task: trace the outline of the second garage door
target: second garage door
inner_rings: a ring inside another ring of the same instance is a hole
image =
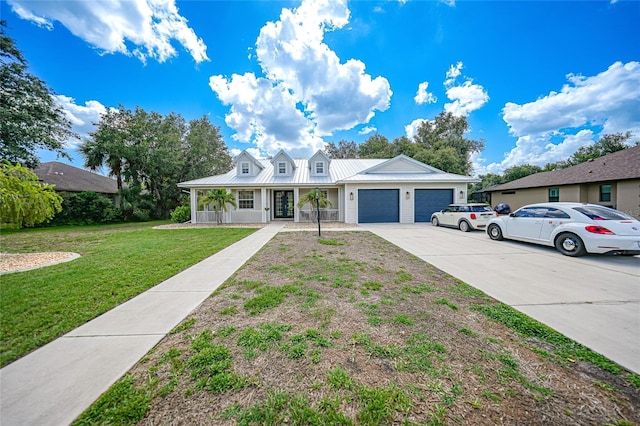
[[[415,189],[415,222],[430,222],[432,213],[443,209],[453,202],[453,190],[449,189]]]
[[[390,223],[399,222],[399,189],[358,189],[358,223]]]

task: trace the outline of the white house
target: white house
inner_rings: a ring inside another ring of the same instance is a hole
[[[301,208],[297,207],[298,200],[308,192],[316,188],[325,191],[325,196],[332,202],[332,207],[321,210],[321,220],[351,223],[370,223],[391,222],[402,223],[429,222],[431,214],[454,202],[467,202],[467,184],[478,180],[471,177],[447,173],[403,155],[390,159],[331,159],[321,150],[308,159],[294,159],[282,150],[270,159],[256,159],[244,150],[234,160],[235,168],[225,174],[179,183],[178,187],[190,189],[192,223],[216,222],[215,215],[210,206],[203,206],[198,200],[211,189],[224,188],[234,195],[237,207],[230,206],[224,217],[224,223],[265,223],[275,220],[286,220],[299,222],[315,220],[314,207],[307,204]]]

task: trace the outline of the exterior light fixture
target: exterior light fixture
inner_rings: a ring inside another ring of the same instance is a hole
[[[459,195],[459,199],[463,199],[464,197],[464,191],[460,190]]]
[[[350,192],[349,197],[349,198],[352,202],[354,199],[354,193],[352,192]]]
[[[410,192],[408,191],[406,191],[405,197],[407,200],[410,199]]]

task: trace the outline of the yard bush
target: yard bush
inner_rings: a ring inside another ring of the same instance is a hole
[[[62,193],[62,211],[55,216],[50,223],[54,225],[86,225],[108,223],[115,221],[118,215],[112,200],[105,196],[94,192],[87,191],[79,193]]]
[[[190,221],[191,217],[191,211],[189,206],[178,206],[171,214],[171,220],[174,222],[178,223],[182,223]]]

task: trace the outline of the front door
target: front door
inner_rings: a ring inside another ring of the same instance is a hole
[[[282,219],[284,218],[289,219],[294,217],[294,195],[293,191],[287,190],[274,190],[274,205],[275,209],[274,214],[274,218],[278,219]]]

